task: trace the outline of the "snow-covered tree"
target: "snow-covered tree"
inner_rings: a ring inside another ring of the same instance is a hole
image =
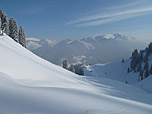
[[[2,25],[2,20],[1,22],[2,14],[3,14],[1,8],[0,11],[0,34],[3,34],[1,33],[2,31],[2,27],[1,29]]]
[[[141,65],[143,64],[140,62],[139,63],[139,64],[137,68],[137,72],[140,72],[142,69]]]
[[[141,80],[143,80],[143,70],[141,70],[140,73]]]
[[[127,72],[129,73],[130,72],[130,68],[128,68]]]
[[[1,25],[2,21],[1,23],[1,17],[0,20],[0,35],[2,32]]]
[[[131,60],[132,58],[130,66],[131,70],[135,70],[133,71],[137,70],[134,68],[136,68],[138,64],[139,58],[138,50],[136,48],[132,54]]]
[[[145,78],[149,76],[149,65],[147,61],[144,66],[145,73],[144,77],[145,75]]]
[[[140,52],[139,59],[138,61],[141,63],[143,60],[143,53]]]
[[[63,68],[68,69],[68,67],[67,60],[64,60],[63,63]]]
[[[152,55],[152,41],[145,50],[141,50],[139,54],[137,49],[133,51],[131,58],[130,69],[130,71],[138,72],[140,73],[139,77],[140,79],[140,76],[142,81],[145,76],[145,78],[152,74],[152,64],[149,68],[149,57],[151,53]],[[144,63],[145,63],[143,68],[142,66],[143,62]],[[129,69],[128,67],[128,71],[129,73]]]
[[[24,47],[26,47],[26,40],[24,30],[22,26],[20,26],[19,33],[19,43]]]
[[[150,74],[152,74],[152,63],[150,69]]]
[[[124,63],[124,59],[122,59],[122,63]]]
[[[147,61],[144,66],[144,70],[148,70],[149,69],[149,65]]]
[[[7,34],[8,36],[9,34],[9,22],[8,17],[5,12],[2,14],[2,28],[3,32]]]
[[[149,75],[149,70],[147,69],[144,76],[145,76],[146,79]]]
[[[79,75],[84,75],[84,73],[83,69],[82,69],[80,64],[76,64],[78,65],[74,65],[75,73]]]
[[[72,63],[68,69],[70,71],[75,73],[74,65]]]
[[[151,42],[148,47],[148,53],[149,55],[152,51],[152,42]]]
[[[1,9],[0,10],[0,18],[2,18],[3,13]]]
[[[16,20],[14,18],[10,18],[9,21],[9,36],[17,42],[19,42],[18,33],[18,29]]]
[[[148,62],[148,55],[149,57],[147,50],[146,52],[146,56],[145,54],[144,61],[145,63]]]

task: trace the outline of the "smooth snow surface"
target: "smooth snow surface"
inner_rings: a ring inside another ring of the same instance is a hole
[[[125,60],[123,64],[122,61],[118,61],[106,64],[98,64],[91,66],[84,66],[84,74],[90,77],[98,78],[101,79],[99,78],[104,78],[111,79],[123,82],[124,83],[131,84],[150,93],[152,93],[152,75],[149,75],[149,77],[141,81],[137,80],[139,79],[139,72],[133,72],[133,71],[128,73],[127,71],[129,66],[130,66],[130,62],[131,60],[130,59],[126,60]],[[150,55],[149,60],[149,66],[151,66],[152,62],[152,55]],[[141,65],[144,66],[144,63]]]
[[[11,38],[5,35],[6,36],[0,36],[0,90],[0,114],[152,114],[152,102],[150,99],[152,98],[151,94],[148,93],[140,89],[121,82],[116,81],[109,79],[104,78],[99,80],[98,78],[85,77],[79,76],[68,71],[60,67],[46,61],[40,58],[21,46],[21,45],[12,40]]]

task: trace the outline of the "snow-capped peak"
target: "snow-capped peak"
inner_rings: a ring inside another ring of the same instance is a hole
[[[130,38],[126,36],[119,33],[115,33],[117,34],[101,34],[91,37],[89,37],[81,39],[81,40],[89,42],[87,41],[91,42],[89,41],[93,42],[94,40],[95,42],[101,40],[106,40],[115,39],[116,40],[123,39],[121,40],[128,39]]]
[[[117,34],[113,34],[113,37],[116,39],[126,39],[130,38],[126,36],[119,33],[115,33]]]
[[[104,36],[103,34],[104,38],[108,39],[112,39],[115,38],[114,35],[110,34],[104,34]]]
[[[40,42],[41,45],[43,46],[47,46],[54,47],[52,46],[56,45],[57,41],[55,40],[50,40],[46,38],[47,39],[42,39]]]
[[[127,39],[128,37],[119,33],[114,33],[116,34],[103,34],[95,36],[95,38],[109,39]]]

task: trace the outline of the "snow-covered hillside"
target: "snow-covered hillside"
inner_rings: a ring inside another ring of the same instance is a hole
[[[89,66],[85,66],[83,67],[84,71],[84,74],[88,76],[101,78],[106,78],[115,80],[120,81],[124,83],[131,84],[147,91],[148,92],[152,93],[152,75],[149,75],[149,77],[144,79],[144,80],[141,81],[139,76],[140,73],[139,72],[135,72],[133,71],[128,73],[128,71],[127,71],[130,66],[131,60],[132,59],[126,59],[128,60],[124,60],[124,62],[120,61],[118,61],[106,64],[98,64],[90,66],[88,65]],[[150,56],[149,59],[149,63],[152,64],[152,56]]]
[[[70,40],[68,39],[57,42],[58,41],[53,41],[46,39],[38,41],[38,39],[27,39],[27,46],[29,50],[30,50],[41,57],[58,65],[61,65],[63,61],[63,60],[67,59],[69,63],[76,63],[78,62],[91,64],[104,63],[111,61],[119,60],[123,58],[128,58],[133,50],[136,48],[138,49],[142,49],[145,45],[142,41],[142,43],[130,37],[120,34],[116,33],[118,34],[102,34],[97,36],[85,38],[78,40]],[[44,43],[45,41],[45,45],[43,45]]]
[[[35,55],[14,41],[6,35],[4,36],[0,36],[0,90],[0,114],[23,114],[28,113],[51,114],[151,114],[152,112],[152,100],[151,102],[152,95],[140,89],[133,86],[109,79],[104,78],[100,80],[97,78],[86,77],[79,76],[68,71],[60,67],[46,61]]]

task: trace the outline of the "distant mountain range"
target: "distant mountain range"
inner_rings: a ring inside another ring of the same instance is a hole
[[[115,34],[104,34],[93,37],[83,38],[79,40],[73,40],[67,39],[60,41],[54,41],[47,39],[42,39],[42,40],[35,38],[27,38],[27,48],[39,56],[49,61],[58,65],[61,65],[63,61],[63,60],[67,60],[70,63],[79,63],[90,64],[105,63],[122,59],[123,58],[128,58],[131,54],[131,53],[135,48],[140,49],[142,49],[146,44],[140,42],[135,39],[136,38],[128,37],[127,36],[117,33]]]

